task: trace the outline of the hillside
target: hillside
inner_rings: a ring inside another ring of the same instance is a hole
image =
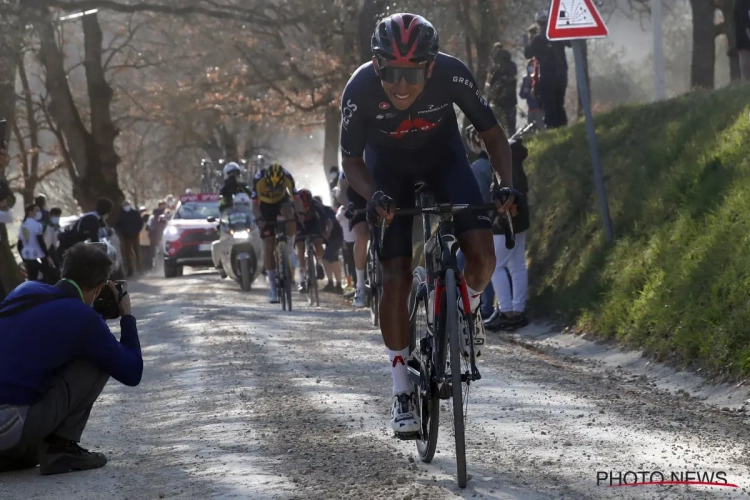
[[[560,316],[584,331],[644,349],[652,357],[702,369],[712,375],[741,376],[750,373],[750,85],[710,93],[702,92],[659,103],[619,108],[595,117],[615,235],[615,243],[609,248],[604,239],[583,124],[543,134],[527,142],[531,153],[526,166],[530,179],[533,220],[529,238],[531,308],[539,316]]]

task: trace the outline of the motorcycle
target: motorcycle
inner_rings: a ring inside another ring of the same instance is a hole
[[[219,222],[219,239],[213,242],[211,252],[214,265],[219,270],[222,278],[229,277],[239,284],[243,291],[249,291],[254,281],[260,273],[264,249],[259,229],[249,208],[247,209],[229,208],[223,213]],[[216,222],[216,217],[208,217],[207,222]]]

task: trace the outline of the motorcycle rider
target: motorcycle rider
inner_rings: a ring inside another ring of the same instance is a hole
[[[244,193],[251,197],[251,190],[246,183],[239,181],[239,177],[241,173],[241,168],[236,162],[230,162],[225,165],[223,172],[225,178],[224,185],[219,192],[222,198],[220,202],[220,210],[223,211],[227,208],[232,206],[233,200],[233,196],[238,193]]]

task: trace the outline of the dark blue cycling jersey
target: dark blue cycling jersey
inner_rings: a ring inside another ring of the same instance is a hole
[[[461,60],[440,52],[436,59],[432,76],[427,81],[423,91],[409,109],[402,111],[395,108],[390,102],[371,61],[364,64],[353,74],[344,91],[342,101],[341,151],[344,157],[362,157],[366,145],[376,148],[403,149],[418,149],[433,140],[451,136],[453,131],[459,130],[453,103],[457,105],[481,134],[497,124],[497,120],[477,85],[470,71]]]

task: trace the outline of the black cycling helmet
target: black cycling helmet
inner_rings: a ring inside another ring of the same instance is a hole
[[[371,40],[371,48],[374,55],[387,61],[402,63],[407,62],[419,64],[434,61],[439,51],[439,38],[437,32],[431,23],[421,16],[407,13],[396,13],[380,21],[376,27]]]

